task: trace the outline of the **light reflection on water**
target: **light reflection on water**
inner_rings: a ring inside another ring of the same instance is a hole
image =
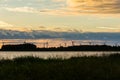
[[[0,52],[0,59],[12,59],[18,57],[27,56],[31,56],[43,58],[45,59],[50,58],[63,58],[67,59],[72,57],[85,56],[101,56],[105,54],[107,55],[108,54],[120,53],[120,52]]]

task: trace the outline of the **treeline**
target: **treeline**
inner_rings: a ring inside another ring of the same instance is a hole
[[[120,46],[116,46],[102,45],[83,45],[75,46],[61,47],[63,46],[59,47],[52,47],[48,48],[50,47],[46,48],[37,48],[36,45],[27,43],[23,44],[15,45],[3,45],[1,49],[1,51],[120,51]]]
[[[120,51],[120,46],[115,46],[101,45],[83,45],[79,46],[72,46],[64,47],[60,47],[54,48],[56,47],[50,48],[38,48],[35,50],[40,51]]]

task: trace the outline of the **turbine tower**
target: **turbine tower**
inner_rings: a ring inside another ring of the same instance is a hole
[[[49,46],[48,44],[50,43],[46,42],[46,48],[50,47]]]
[[[6,44],[4,43],[2,39],[2,45]]]
[[[73,41],[72,41],[72,45],[73,47],[75,42]]]
[[[67,47],[67,43],[64,43],[65,47]]]

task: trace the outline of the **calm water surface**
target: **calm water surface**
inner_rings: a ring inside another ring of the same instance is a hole
[[[42,58],[46,59],[49,58],[66,58],[67,59],[68,58],[80,56],[101,56],[105,54],[109,54],[120,53],[120,52],[0,52],[0,59],[12,59],[17,57],[28,56],[33,56]]]

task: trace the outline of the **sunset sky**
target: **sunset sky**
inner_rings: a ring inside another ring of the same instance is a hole
[[[120,32],[120,0],[0,0],[0,29],[20,30],[24,31],[37,30],[44,30],[62,32],[77,32],[75,31],[82,32]]]

